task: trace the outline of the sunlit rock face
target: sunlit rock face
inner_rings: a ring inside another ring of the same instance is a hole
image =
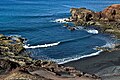
[[[114,4],[106,8],[102,11],[102,15],[103,13],[107,19],[108,17],[108,20],[113,21],[119,21],[120,19],[120,4]]]
[[[115,21],[119,21],[120,19],[120,4],[114,4],[106,8],[102,11],[98,12],[95,12],[91,10],[84,8],[71,8],[70,11],[72,15],[72,19],[76,20],[77,22],[78,20],[85,21],[98,20],[102,20]]]
[[[91,10],[84,8],[71,8],[70,11],[72,15],[72,18],[75,20],[88,21],[92,20],[94,18],[95,14],[96,13]]]

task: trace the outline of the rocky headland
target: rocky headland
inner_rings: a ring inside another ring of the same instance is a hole
[[[26,52],[24,46],[23,48],[24,43],[24,39],[25,41],[26,39],[16,36],[7,36],[0,34],[0,80],[100,80],[100,77],[99,77],[94,74],[88,74],[84,72],[79,71],[72,67],[64,67],[63,65],[59,65],[54,62],[50,61],[38,60],[33,60],[33,59],[29,57],[29,53]]]
[[[74,67],[78,70],[89,73],[96,74],[100,76],[102,80],[119,80],[120,78],[120,47],[120,43],[118,42],[117,42],[120,38],[120,4],[114,4],[110,6],[109,6],[102,11],[98,12],[93,11],[89,9],[83,8],[71,8],[70,10],[71,16],[68,21],[67,19],[66,21],[71,22],[73,22],[75,26],[74,26],[64,25],[67,27],[72,31],[76,29],[77,27],[82,26],[85,28],[85,29],[90,27],[91,26],[98,30],[102,33],[106,33],[111,35],[115,37],[112,37],[116,40],[115,47],[111,50],[110,50],[106,47],[98,47],[95,49],[99,50],[103,50],[103,52],[98,55],[90,57],[85,58],[78,60],[66,63],[65,66],[70,66]],[[78,67],[79,66],[81,67]]]
[[[120,19],[120,4],[114,4],[106,8],[102,11],[98,12],[93,11],[89,9],[83,8],[72,8],[70,9],[71,17],[70,16],[69,20],[65,20],[69,22],[74,22],[75,26],[82,26],[86,27],[93,26],[97,27],[101,30],[99,31],[103,33],[107,33],[114,34],[116,36],[118,37],[116,38],[120,38],[120,21],[119,23]],[[73,27],[72,27],[71,30],[76,30],[72,28],[75,28]]]

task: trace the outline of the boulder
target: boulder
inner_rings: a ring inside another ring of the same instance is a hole
[[[6,37],[2,34],[0,34],[0,39],[4,37]]]
[[[4,74],[9,72],[15,69],[20,66],[18,63],[11,61],[7,59],[0,59],[0,66],[1,70],[0,68],[0,74]]]
[[[68,30],[73,31],[77,28],[73,27],[69,27],[71,26],[67,27]]]
[[[85,21],[89,21],[93,19],[95,15],[95,14],[96,13],[91,10],[84,8],[71,8],[70,11],[72,15],[72,17],[73,19],[78,21],[78,20],[82,21],[80,20]]]

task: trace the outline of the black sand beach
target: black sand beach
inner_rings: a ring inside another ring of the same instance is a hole
[[[116,50],[109,52],[109,49],[108,51],[104,50],[103,51],[105,52],[102,52],[98,55],[90,57],[88,57],[78,60],[70,62],[63,64],[66,66],[71,66],[76,68],[76,69],[86,73],[95,74],[101,77],[102,79],[103,80],[120,80],[120,46],[119,46],[115,48]],[[103,33],[112,34],[117,38],[115,39],[120,39],[120,24],[118,20],[120,19],[119,16],[120,18],[120,4],[114,4],[110,6],[99,12],[95,12],[89,9],[83,8],[71,8],[71,11],[70,9],[72,16],[71,15],[70,19],[74,19],[73,20],[77,26],[80,25],[84,26],[88,26],[93,25],[98,27],[99,26],[101,30],[99,30]],[[119,42],[116,43],[119,45]],[[83,14],[84,13],[86,14]]]
[[[103,78],[105,80],[120,80],[120,74],[119,76],[120,72],[120,50],[114,50],[116,51],[108,52],[103,52],[98,55],[90,57],[85,58],[78,60],[66,63],[67,64],[63,64],[66,66],[70,66],[74,67],[78,70],[89,73],[96,74]]]

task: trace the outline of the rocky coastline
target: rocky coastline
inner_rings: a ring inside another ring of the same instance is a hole
[[[99,31],[103,33],[106,33],[113,34],[118,38],[120,38],[120,21],[119,23],[120,19],[120,4],[114,4],[110,6],[109,6],[102,11],[98,12],[93,11],[89,9],[83,8],[72,8],[70,9],[71,17],[68,19],[64,21],[71,22],[73,22],[75,26],[76,27],[69,27],[68,29],[72,30],[76,30],[74,29],[78,26],[84,26],[84,28],[86,28],[90,26],[93,26],[100,29]],[[68,25],[67,26],[68,28]]]
[[[90,74],[83,72],[79,71],[72,67],[65,67],[62,65],[56,64],[56,63],[51,61],[37,60],[33,60],[33,59],[29,57],[29,53],[25,52],[27,53],[22,52],[26,49],[22,46],[24,45],[24,41],[25,39],[21,37],[15,36],[6,36],[2,34],[0,34],[0,80],[100,80],[100,77],[99,77],[94,74]]]
[[[96,29],[99,29],[99,32],[104,33],[106,33],[114,36],[114,38],[116,41],[115,46],[114,48],[110,50],[106,47],[99,47],[95,49],[102,50],[104,51],[98,55],[86,58],[85,58],[78,60],[66,63],[65,66],[70,66],[74,67],[78,70],[83,71],[89,73],[96,74],[100,76],[102,80],[119,80],[120,78],[119,67],[120,69],[120,59],[119,55],[120,51],[120,43],[118,42],[117,42],[120,38],[120,8],[120,4],[114,4],[110,6],[109,6],[102,11],[98,12],[93,11],[89,9],[83,8],[72,8],[70,9],[71,17],[69,18],[70,19],[65,21],[69,22],[73,22],[75,26],[74,27],[66,25],[67,28],[68,26],[71,31],[76,30],[77,27],[82,26],[85,28],[90,28],[88,27],[92,26]],[[76,65],[77,64],[79,65]],[[78,67],[79,66],[81,67]]]
[[[23,46],[26,39],[21,37],[15,36],[6,36],[2,34],[0,34],[0,80],[100,80],[102,79],[100,74],[98,71],[98,74],[93,72],[89,72],[89,70],[92,71],[90,70],[94,71],[94,67],[98,67],[98,69],[101,64],[103,67],[102,68],[103,70],[104,66],[104,64],[102,65],[101,60],[97,62],[94,63],[89,62],[92,61],[96,60],[96,57],[91,59],[92,58],[88,58],[91,60],[86,59],[82,61],[79,61],[62,65],[56,64],[55,62],[49,61],[39,60],[35,60],[29,57],[29,53],[27,52],[22,52],[26,50],[25,49]],[[99,12],[95,12],[91,10],[84,8],[71,8],[70,13],[71,11],[72,16],[67,20],[65,21],[70,22],[72,22],[76,25],[73,27],[69,27],[67,24],[66,27],[70,30],[76,30],[74,29],[78,27],[76,26],[84,26],[85,28],[90,26],[94,26],[100,28],[102,33],[107,33],[114,34],[118,40],[119,38],[120,40],[120,13],[120,4],[114,4]],[[119,63],[119,56],[118,58],[117,56],[119,51],[119,46],[117,46],[116,58],[111,57],[112,60],[117,59],[118,62],[115,63]],[[80,62],[83,62],[83,65],[81,64],[81,69],[78,69],[80,66],[77,66],[78,62],[80,65]],[[111,52],[106,51],[105,55],[107,56],[108,55],[106,54]],[[104,59],[101,56],[97,59]],[[109,58],[105,58],[106,61],[109,61]],[[114,54],[115,52],[111,53],[112,54],[108,56],[110,56]],[[88,62],[92,64],[89,65]],[[93,65],[96,64],[97,66]],[[115,66],[119,66],[119,64],[118,65]],[[88,70],[88,71],[86,71],[84,70]],[[75,65],[72,64],[74,63]],[[69,67],[72,66],[74,67]],[[116,74],[119,75],[120,75],[120,74]],[[103,79],[106,80],[108,79]],[[101,55],[103,55],[102,53]],[[106,67],[105,68],[106,70]],[[77,71],[76,69],[77,68]],[[100,72],[100,69],[99,70]]]

